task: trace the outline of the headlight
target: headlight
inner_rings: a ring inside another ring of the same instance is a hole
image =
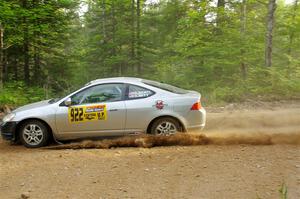
[[[3,118],[3,123],[9,122],[10,121],[15,117],[15,113],[10,113]]]

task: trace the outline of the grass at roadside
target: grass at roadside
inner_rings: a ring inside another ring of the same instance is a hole
[[[283,182],[279,190],[280,195],[280,199],[288,199],[287,194],[288,192],[286,184]],[[257,193],[256,199],[264,199],[262,198],[261,198]]]
[[[287,199],[288,198],[287,195],[288,192],[286,184],[283,182],[280,189],[279,190],[280,195],[280,199]]]

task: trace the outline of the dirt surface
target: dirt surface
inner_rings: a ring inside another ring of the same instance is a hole
[[[108,149],[82,149],[78,150],[66,149],[59,150],[41,149],[30,150],[18,145],[12,145],[0,140],[0,198],[62,198],[206,198],[280,198],[279,189],[284,182],[288,191],[288,198],[300,198],[300,102],[282,102],[258,107],[249,105],[245,106],[230,105],[223,107],[208,108],[207,127],[202,136],[195,132],[190,136],[180,138],[193,140],[193,146],[175,146],[183,142],[173,141],[173,146],[158,146],[169,142],[161,142],[152,148],[142,148],[152,146],[142,144],[140,148],[128,147],[123,148],[115,147]],[[208,142],[195,142],[199,137],[211,140]],[[141,139],[151,144],[159,142],[146,138]],[[77,146],[81,146],[86,143],[78,143]]]

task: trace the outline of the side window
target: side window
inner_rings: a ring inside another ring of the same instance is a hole
[[[72,104],[75,105],[93,103],[109,102],[118,101],[122,100],[122,94],[124,89],[124,85],[122,84],[103,84],[101,85],[97,85],[84,90],[78,93],[77,93],[71,97],[72,100]]]
[[[154,92],[145,88],[134,85],[129,85],[128,90],[127,98],[130,99],[134,99],[145,98],[150,96],[154,94]]]

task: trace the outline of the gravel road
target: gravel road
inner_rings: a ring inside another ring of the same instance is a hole
[[[129,148],[65,150],[33,149],[27,149],[22,146],[14,145],[1,140],[0,145],[0,198],[85,198],[209,198],[250,198],[280,198],[279,190],[284,182],[288,191],[288,198],[300,198],[300,145],[295,142],[288,144],[288,140],[300,141],[300,107],[297,103],[292,106],[288,104],[277,107],[260,107],[259,109],[243,108],[235,110],[232,106],[219,109],[210,109],[208,116],[208,125],[204,134],[208,135],[214,135],[221,139],[230,139],[228,135],[234,134],[234,139],[240,135],[247,133],[283,135],[283,142],[279,141],[270,145],[249,145],[238,143],[217,144],[193,146],[163,146],[151,148]],[[296,136],[290,137],[291,133]]]

